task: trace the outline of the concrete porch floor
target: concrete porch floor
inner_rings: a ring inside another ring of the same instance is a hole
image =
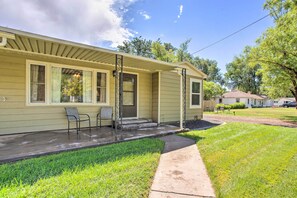
[[[157,127],[144,129],[140,129],[132,131],[124,131],[118,130],[118,134],[114,134],[114,130],[110,127],[104,127],[96,129],[97,128],[92,128],[91,133],[87,128],[82,129],[78,135],[74,129],[68,135],[67,130],[52,131],[28,133],[24,134],[8,135],[0,136],[0,164],[41,155],[53,153],[57,153],[62,151],[73,150],[86,147],[93,147],[101,145],[119,142],[147,137],[151,137],[175,133],[175,132],[179,131],[179,127],[168,125]]]

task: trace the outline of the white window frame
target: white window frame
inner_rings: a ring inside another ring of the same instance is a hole
[[[72,105],[79,106],[108,106],[110,101],[110,70],[96,69],[77,66],[66,65],[57,63],[46,62],[40,61],[30,60],[26,60],[26,106],[74,106]],[[92,73],[92,102],[90,103],[52,103],[51,100],[51,91],[52,81],[51,76],[52,68],[55,67],[66,68],[87,71],[91,71]],[[30,96],[31,96],[30,89],[30,69],[32,64],[45,66],[45,102],[43,103],[31,103]],[[97,102],[96,96],[97,90],[97,72],[104,73],[106,73],[106,102],[103,103]]]
[[[190,109],[196,109],[201,108],[201,103],[203,102],[202,99],[202,91],[203,93],[202,86],[202,81],[201,79],[191,78],[190,79]],[[195,94],[193,95],[198,95],[197,93],[192,93],[192,86],[193,82],[197,82],[200,83],[200,94],[199,92],[200,100],[200,104],[198,105],[192,105],[192,95]]]

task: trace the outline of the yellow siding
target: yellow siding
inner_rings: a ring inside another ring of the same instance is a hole
[[[161,122],[176,122],[180,120],[180,77],[177,73],[171,72],[162,72],[161,77]],[[190,78],[193,78],[200,79],[197,77],[187,75],[187,85],[186,90],[187,88],[186,95],[187,99],[186,118],[188,120],[193,120],[196,115],[200,120],[202,117],[203,113],[202,108],[194,109],[190,109]]]
[[[169,72],[162,72],[161,75],[161,85],[160,89],[161,93],[160,98],[160,109],[161,113],[160,114],[160,118],[161,122],[170,122],[179,121],[180,117],[180,79],[177,73]]]
[[[62,59],[47,57],[40,55],[24,55],[5,51],[0,49],[0,71],[1,75],[0,82],[0,97],[4,96],[8,100],[2,103],[0,98],[0,134],[10,134],[14,133],[39,131],[61,129],[67,129],[67,123],[63,105],[49,106],[26,106],[26,59],[37,61],[41,61],[61,64],[65,65],[110,70],[110,80],[109,105],[114,107],[114,79],[112,76],[112,71],[115,67],[83,62],[79,61]],[[152,110],[152,74],[143,72],[139,72],[139,118],[151,118]],[[92,122],[92,126],[96,125],[95,120],[96,116],[100,109],[100,105],[76,105],[80,113],[86,113],[90,115]],[[110,122],[105,122],[102,124],[110,124]],[[87,126],[83,122],[82,127]]]

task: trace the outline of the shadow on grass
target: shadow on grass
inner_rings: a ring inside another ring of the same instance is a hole
[[[281,120],[287,121],[290,122],[297,124],[297,116],[282,116]]]
[[[152,153],[161,152],[164,146],[164,142],[156,139],[144,139],[121,143],[88,149],[84,149],[77,151],[73,151],[30,159],[7,164],[0,165],[0,190],[5,186],[17,185],[32,184],[39,180],[59,175],[66,171],[79,171],[96,164],[103,164],[119,160],[126,157],[144,155],[148,153]]]

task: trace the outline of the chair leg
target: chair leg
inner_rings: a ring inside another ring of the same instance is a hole
[[[79,125],[79,132],[81,130],[80,127],[80,119],[78,123]]]
[[[79,121],[76,121],[76,125],[77,133],[78,135],[79,127],[78,125],[81,125],[77,122]]]
[[[89,118],[89,132],[91,132],[91,123]]]
[[[68,123],[68,135],[69,133],[69,126],[70,128],[69,124],[69,120]]]
[[[100,129],[101,127],[101,116],[100,118]]]

